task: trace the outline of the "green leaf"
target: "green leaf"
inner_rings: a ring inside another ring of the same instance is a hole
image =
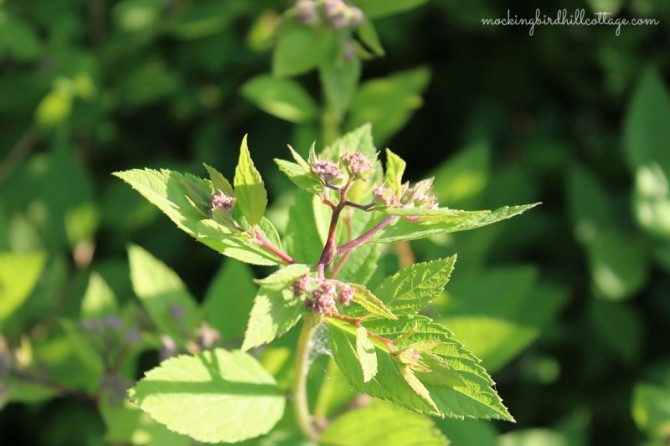
[[[668,178],[668,174],[656,163],[651,163],[637,167],[635,174],[635,187],[633,204],[635,216],[638,223],[645,231],[654,236],[670,240],[670,188]]]
[[[256,279],[254,282],[269,290],[276,291],[280,291],[290,286],[303,275],[309,273],[311,267],[301,264],[294,264],[283,267],[264,279]]]
[[[568,183],[568,197],[575,235],[580,242],[591,243],[601,231],[610,227],[615,220],[610,198],[603,187],[594,175],[582,167],[575,166],[569,170]]]
[[[531,343],[537,339],[541,333],[539,328],[496,317],[480,315],[474,315],[450,316],[441,320],[469,350],[482,360],[482,366],[492,374],[516,356]]]
[[[299,123],[315,119],[317,115],[317,106],[314,101],[301,85],[294,80],[274,77],[270,75],[259,75],[246,82],[241,88],[242,95],[264,111],[278,118],[294,123]]]
[[[27,254],[18,254],[4,253],[0,255],[0,324],[25,302],[40,276],[46,261],[46,255],[43,253]]]
[[[361,71],[361,63],[360,59],[356,58],[349,60],[339,57],[326,57],[319,68],[319,73],[322,86],[329,108],[335,116],[339,123],[348,109],[349,105],[358,85]]]
[[[369,290],[365,286],[353,283],[349,285],[354,289],[354,301],[373,315],[391,319],[398,319],[391,310],[389,310],[383,302]]]
[[[667,437],[667,428],[670,417],[670,389],[668,386],[661,386],[650,383],[640,383],[635,386],[632,401],[632,412],[633,418],[637,426],[651,437],[664,441]]]
[[[219,331],[222,341],[229,342],[242,337],[247,325],[254,298],[257,293],[257,288],[253,283],[253,275],[248,266],[234,260],[229,260],[224,263],[207,290],[202,308],[202,312],[207,323]]]
[[[624,127],[624,150],[630,169],[634,172],[638,167],[651,162],[657,162],[666,172],[670,170],[670,152],[667,148],[667,143],[670,139],[670,128],[667,124],[670,120],[670,95],[661,77],[655,68],[649,67],[642,74],[635,89],[628,109]]]
[[[155,446],[163,444],[173,446],[192,446],[192,440],[185,436],[170,431],[163,425],[156,422],[145,412],[139,409],[128,400],[124,400],[118,403],[109,403],[106,398],[100,398],[98,409],[107,429],[103,440],[111,444],[127,444],[140,443]]]
[[[319,439],[319,445],[326,446],[377,446],[381,445],[390,446],[446,446],[448,442],[435,426],[432,420],[388,403],[377,401],[369,406],[359,409],[347,412],[331,423],[322,433]]]
[[[332,159],[337,159],[341,151],[355,152],[359,151],[369,158],[374,158],[376,155],[376,150],[373,142],[372,131],[372,126],[366,123],[348,132],[344,135],[334,141],[328,146],[324,148],[322,154],[325,158]]]
[[[198,241],[215,250],[225,255],[247,263],[262,265],[275,265],[284,262],[273,254],[256,243],[251,235],[237,231],[212,219],[206,219],[199,222],[195,228],[195,236]],[[259,228],[266,238],[270,238],[274,236],[273,232],[267,233],[262,229],[266,226],[264,217],[259,223]],[[275,246],[279,247],[278,243]]]
[[[81,305],[81,314],[86,317],[99,319],[104,316],[118,313],[117,299],[110,287],[100,275],[96,273],[92,273]]]
[[[454,339],[450,331],[422,316],[402,316],[396,321],[382,320],[366,321],[366,328],[370,331],[393,341],[396,352],[418,345],[430,345],[430,353],[440,358],[441,367],[449,367],[448,381],[441,381],[432,376],[428,380],[419,378],[416,373],[409,374],[403,367],[409,367],[393,357],[385,345],[375,339],[371,340],[377,350],[378,373],[368,382],[364,382],[361,368],[356,353],[354,327],[344,322],[327,318],[331,340],[332,351],[336,362],[354,388],[375,397],[389,400],[404,407],[428,414],[461,418],[483,418],[512,419],[493,388],[493,381],[479,364],[479,360]],[[412,380],[415,388],[422,391],[418,384],[428,392],[422,397],[406,381],[403,374]],[[453,386],[444,386],[444,382],[454,382]],[[459,379],[451,381],[455,373]],[[434,403],[428,403],[426,396]]]
[[[355,30],[356,34],[360,39],[362,43],[378,57],[384,56],[385,52],[381,44],[381,42],[373,24],[369,19],[365,18],[363,24]]]
[[[430,71],[424,67],[398,73],[379,79],[368,80],[361,85],[351,102],[349,118],[346,125],[346,129],[354,129],[366,123],[371,123],[374,140],[377,144],[383,144],[387,141],[408,122],[413,112],[422,105],[423,101],[420,95],[427,87],[430,77]]]
[[[232,186],[228,180],[218,171],[214,168],[208,165],[203,163],[204,166],[210,176],[210,180],[215,190],[219,190],[229,196],[234,196],[234,191]]]
[[[450,257],[412,265],[387,278],[375,289],[374,294],[380,298],[394,314],[398,315],[415,313],[428,304],[442,292],[453,270],[456,259],[455,255]]]
[[[323,191],[323,185],[318,176],[309,170],[304,168],[298,164],[284,160],[278,159],[274,159],[279,168],[293,183],[306,192],[318,195]]]
[[[132,286],[141,303],[160,332],[170,336],[183,346],[195,329],[199,318],[198,309],[193,298],[175,272],[139,246],[132,245],[128,248]]]
[[[488,142],[478,140],[452,156],[444,163],[431,172],[430,176],[434,177],[433,190],[440,202],[451,207],[471,205],[474,200],[484,192],[489,182],[491,166],[491,150]]]
[[[317,67],[328,54],[334,42],[334,34],[320,30],[313,29],[301,26],[289,30],[284,34],[280,36],[273,54],[272,71],[274,76],[283,77],[293,76],[305,73]]]
[[[298,262],[308,264],[316,264],[324,246],[324,241],[317,226],[317,220],[315,206],[323,207],[319,199],[310,194],[298,190],[295,196],[295,202],[289,210],[289,217],[285,233],[285,243],[288,254]]]
[[[406,163],[404,160],[387,148],[386,151],[386,159],[385,182],[388,187],[390,187],[399,197],[401,193],[402,178],[406,167]]]
[[[261,287],[255,299],[242,347],[244,351],[266,344],[283,335],[297,323],[304,312],[304,305],[302,301],[294,296],[291,286],[279,291]]]
[[[375,18],[398,13],[417,7],[427,2],[429,0],[395,0],[391,2],[386,0],[356,0],[354,3],[359,6],[367,17]]]
[[[597,296],[613,300],[622,300],[635,294],[646,282],[648,278],[648,256],[643,246],[630,236],[613,230],[608,230],[597,237],[588,249],[589,264],[593,286]]]
[[[274,378],[250,355],[237,351],[226,351],[222,349],[216,349],[193,356],[183,355],[169,359],[156,368],[146,373],[144,378],[130,391],[130,399],[153,418],[175,432],[181,433],[203,442],[237,442],[264,434],[271,430],[283,415],[286,400],[277,388]]]
[[[61,320],[60,325],[64,332],[73,352],[87,371],[98,379],[102,377],[104,369],[101,351],[99,351],[100,345],[97,350],[93,343],[96,342],[96,338],[86,334],[73,321],[67,320]]]
[[[631,365],[637,363],[643,350],[642,345],[644,330],[644,321],[634,307],[624,302],[612,302],[601,299],[592,299],[589,310],[589,318],[591,326],[600,340],[626,363]]]
[[[240,148],[240,155],[234,178],[235,196],[237,199],[237,204],[250,225],[256,225],[262,217],[265,211],[267,204],[267,193],[262,179],[260,174],[256,169],[251,158],[247,144],[247,138],[245,135]]]
[[[182,230],[202,243],[223,254],[248,263],[263,265],[274,265],[283,262],[273,254],[259,246],[249,235],[233,229],[209,218],[209,204],[213,187],[209,181],[187,174],[183,174],[168,170],[136,169],[113,174],[130,185],[164,213]],[[240,190],[249,191],[247,187]],[[258,210],[259,202],[254,209]],[[264,190],[261,182],[260,188]]]
[[[366,382],[370,381],[377,373],[377,358],[375,348],[371,341],[369,340],[367,331],[364,326],[357,327],[356,336],[356,352],[362,368],[363,374],[363,381]]]
[[[401,218],[394,224],[379,232],[372,240],[378,242],[386,243],[403,240],[411,240],[449,233],[474,229],[498,222],[521,214],[527,210],[536,207],[539,203],[516,206],[505,206],[492,211],[477,211],[473,212],[444,210],[443,212],[430,212],[431,210],[422,211],[426,217],[420,217],[418,221],[410,221]],[[406,212],[401,210],[394,210],[390,212]]]

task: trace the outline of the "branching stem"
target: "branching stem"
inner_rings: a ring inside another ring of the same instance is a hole
[[[392,215],[387,217],[374,227],[365,233],[353,240],[341,246],[336,249],[335,255],[339,255],[347,252],[355,248],[368,241],[376,234],[395,221],[399,217]]]

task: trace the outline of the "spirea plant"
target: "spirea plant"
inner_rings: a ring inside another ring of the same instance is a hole
[[[213,167],[205,165],[208,179],[168,170],[139,169],[115,173],[161,210],[183,231],[221,254],[250,264],[276,266],[276,271],[256,281],[258,288],[241,349],[201,348],[198,353],[172,356],[150,371],[129,392],[130,401],[170,429],[203,442],[238,442],[270,432],[284,415],[288,402],[293,405],[295,422],[308,440],[331,444],[374,444],[393,432],[396,440],[407,434],[422,444],[445,444],[445,440],[425,416],[513,420],[494,388],[494,383],[475,357],[443,326],[420,312],[443,290],[454,268],[456,255],[408,266],[371,287],[367,284],[374,273],[384,244],[479,228],[520,214],[535,205],[505,207],[492,211],[464,211],[441,207],[431,191],[432,179],[412,183],[404,181],[405,162],[387,148],[383,168],[367,125],[340,138],[317,154],[313,145],[306,160],[289,146],[291,160],[275,160],[279,168],[299,189],[283,238],[266,217],[267,192],[244,139],[232,184]],[[377,402],[341,416],[325,427],[315,424],[309,408],[307,390],[308,373],[315,351],[315,332],[321,333],[318,352],[331,355],[353,389],[392,404]],[[288,394],[282,393],[273,377],[254,356],[257,350],[281,337],[301,323],[295,354],[292,385]],[[154,305],[154,319],[164,320],[175,307]],[[183,318],[196,327],[198,312],[190,306]]]

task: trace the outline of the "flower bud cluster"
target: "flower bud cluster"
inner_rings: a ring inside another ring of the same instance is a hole
[[[374,171],[374,163],[361,152],[345,152],[341,155],[339,163],[337,162],[320,158],[310,164],[310,169],[321,178],[322,182],[326,185],[337,187],[341,186],[351,180],[367,180]]]
[[[373,191],[376,203],[380,204],[386,207],[395,208],[412,208],[417,207],[429,209],[437,209],[439,205],[436,197],[432,192],[433,179],[431,178],[417,183],[411,188],[407,182],[402,187],[400,196],[399,198],[395,191],[388,187],[377,185]]]
[[[219,192],[212,194],[210,201],[210,212],[218,209],[222,210],[226,212],[230,212],[235,204],[236,198],[227,195],[221,191],[217,191]]]
[[[298,0],[294,7],[298,19],[303,23],[309,26],[317,26],[323,22],[327,23],[330,27],[337,30],[344,29],[351,29],[356,28],[364,22],[364,16],[362,11],[357,7],[349,4],[343,0]]]
[[[346,306],[354,299],[354,289],[348,284],[334,280],[322,279],[315,279],[311,278],[307,275],[303,275],[298,280],[293,283],[293,290],[295,298],[304,298],[305,305],[307,308],[322,314],[332,312],[335,310],[336,303]]]
[[[374,166],[372,162],[361,152],[346,152],[341,156],[342,163],[352,178],[365,180],[372,174]]]

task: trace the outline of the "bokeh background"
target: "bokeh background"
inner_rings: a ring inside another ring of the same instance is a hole
[[[194,296],[205,296],[224,259],[191,239],[110,172],[137,167],[165,167],[204,175],[203,161],[232,178],[240,141],[247,132],[252,155],[270,190],[272,219],[281,228],[292,200],[292,186],[276,169],[271,159],[287,156],[286,143],[304,153],[314,139],[320,148],[339,133],[371,120],[378,149],[389,147],[408,161],[409,180],[436,175],[435,190],[443,205],[471,210],[542,201],[543,205],[513,220],[486,229],[412,243],[412,254],[421,261],[458,252],[456,272],[434,311],[484,362],[517,424],[438,421],[454,445],[670,445],[670,93],[670,3],[663,0],[542,1],[541,12],[554,17],[557,10],[613,11],[616,18],[657,18],[658,26],[623,26],[618,37],[613,26],[541,26],[530,37],[527,26],[482,26],[481,18],[535,16],[535,2],[459,1],[408,1],[406,10],[371,17],[385,54],[362,61],[361,82],[341,123],[334,126],[321,116],[324,96],[316,70],[290,77],[290,92],[275,98],[249,82],[269,77],[273,62],[273,31],[291,1],[157,0],[0,0],[0,349],[26,353],[27,345],[37,345],[32,360],[49,369],[73,354],[60,331],[59,319],[76,320],[92,272],[103,278],[122,302],[135,301],[125,248],[131,243],[140,245],[178,272]],[[4,383],[0,387],[0,437],[12,444],[85,445],[102,444],[106,428],[97,412],[73,397],[14,392]],[[382,261],[390,269],[399,262],[391,250]],[[136,374],[156,359],[141,357]],[[364,8],[374,0],[354,2]],[[25,281],[25,291],[12,289]]]

